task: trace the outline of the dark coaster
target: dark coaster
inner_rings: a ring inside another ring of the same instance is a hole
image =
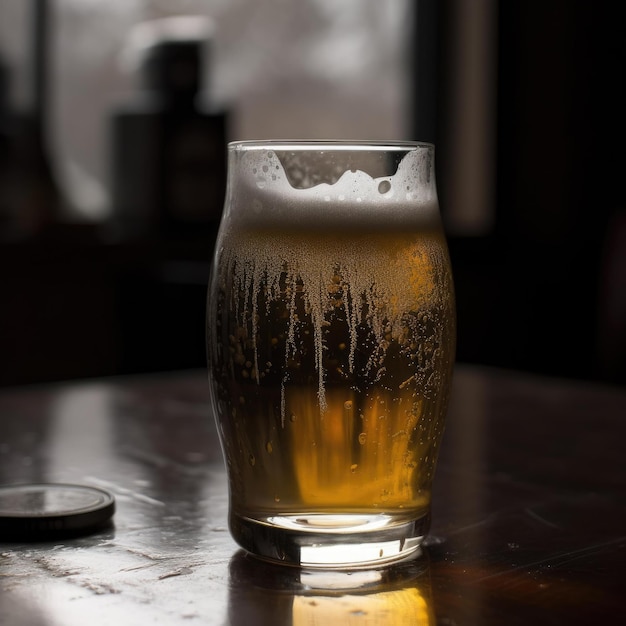
[[[115,501],[113,495],[101,489],[88,486],[69,484],[24,484],[0,487],[0,541],[27,540],[32,541],[86,534],[101,528],[109,523],[115,511]]]

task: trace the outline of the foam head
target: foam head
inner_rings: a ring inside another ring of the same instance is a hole
[[[322,230],[350,227],[360,229],[390,229],[431,223],[439,219],[434,171],[434,148],[431,144],[408,143],[387,144],[357,143],[320,143],[236,142],[229,145],[229,181],[226,207],[230,219],[240,227],[256,229],[276,229],[311,228]]]

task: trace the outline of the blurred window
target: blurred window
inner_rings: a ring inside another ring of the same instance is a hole
[[[107,216],[107,154],[106,119],[113,106],[137,90],[137,80],[124,65],[124,52],[131,28],[142,21],[180,14],[206,15],[215,21],[216,31],[206,75],[209,100],[216,106],[229,108],[233,114],[230,139],[273,138],[411,139],[409,118],[410,58],[408,47],[412,20],[409,0],[194,0],[50,0],[51,27],[51,108],[48,130],[57,173],[66,188],[79,197],[75,205],[94,218]],[[21,107],[28,101],[28,81],[23,78],[28,68],[28,17],[31,4],[25,0],[2,0],[0,7],[0,49],[14,73],[14,102]]]

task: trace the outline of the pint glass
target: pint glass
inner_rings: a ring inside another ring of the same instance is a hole
[[[228,472],[230,503],[229,524],[232,535],[242,547],[262,558],[309,567],[350,568],[394,561],[416,552],[429,527],[432,479],[442,435],[454,355],[455,315],[451,269],[440,221],[434,172],[434,146],[425,143],[239,142],[229,144],[227,193],[208,292],[207,321],[209,375],[214,409]]]

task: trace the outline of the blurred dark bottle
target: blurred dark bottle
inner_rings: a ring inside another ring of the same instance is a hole
[[[63,202],[54,174],[48,147],[46,132],[46,120],[50,113],[49,107],[48,68],[51,62],[49,44],[50,34],[48,0],[32,0],[32,16],[29,26],[28,48],[30,64],[27,82],[30,87],[30,103],[24,110],[13,110],[9,102],[11,69],[0,60],[0,241],[22,240],[49,233],[51,227],[58,222]]]
[[[139,26],[131,43],[143,89],[130,101],[114,110],[110,120],[111,146],[110,157],[112,212],[115,225],[123,236],[161,239],[203,237],[215,232],[221,216],[225,190],[226,166],[227,116],[224,111],[212,110],[201,85],[211,41],[211,24],[204,18],[180,17],[152,21]]]

